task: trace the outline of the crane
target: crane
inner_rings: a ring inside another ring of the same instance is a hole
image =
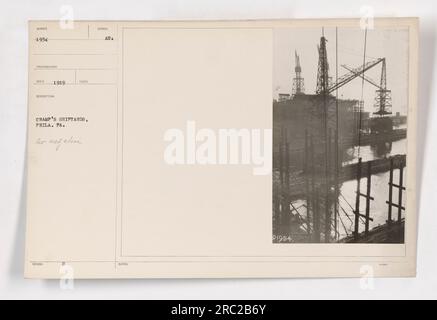
[[[364,77],[364,73],[370,69],[381,63],[383,64],[383,70],[382,74],[385,79],[381,78],[381,83],[378,87],[381,92],[386,91],[385,86],[386,86],[385,67],[385,58],[381,58],[374,60],[369,61],[365,63],[359,67],[352,69],[353,68],[348,69],[349,73],[347,73],[339,78],[336,83],[331,84],[329,73],[329,67],[327,55],[327,48],[326,46],[327,40],[323,34],[320,40],[320,44],[318,46],[319,59],[318,64],[317,82],[316,93],[328,95],[337,90],[346,84],[358,77]]]
[[[379,89],[381,89],[380,85],[375,82],[374,80],[363,74],[359,75],[359,76],[367,82],[371,84]],[[343,68],[350,72],[356,73],[353,68],[352,68],[348,66],[343,64],[344,65],[341,65]]]
[[[305,91],[304,84],[304,80],[301,75],[302,68],[301,67],[300,62],[300,58],[296,51],[295,52],[295,78],[293,78],[293,85],[292,92],[293,96],[304,93]]]
[[[382,62],[385,67],[385,58],[380,58],[375,60],[369,61],[361,66],[350,70],[350,72],[340,77],[337,82],[327,88],[327,94],[329,94],[340,88],[351,81],[358,77],[363,77],[363,74],[370,69]],[[382,82],[381,80],[381,85],[376,87],[378,87],[381,91],[383,87],[383,86]]]
[[[387,90],[386,71],[386,61],[384,57],[381,60],[382,63],[380,84],[376,83],[375,81],[364,75],[364,73],[359,74],[356,70],[345,65],[342,65],[343,68],[356,75],[359,76],[367,82],[371,84],[377,88],[376,92],[375,107],[376,111],[373,114],[382,116],[386,115],[391,114],[391,90]]]

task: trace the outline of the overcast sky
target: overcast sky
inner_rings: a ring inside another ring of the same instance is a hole
[[[306,93],[311,94],[315,93],[317,74],[318,57],[317,46],[320,42],[322,32],[321,28],[285,28],[274,30],[273,94],[276,99],[279,93],[291,93],[295,62],[294,51],[296,50],[300,56],[303,77],[305,82]],[[399,112],[406,115],[407,109],[408,85],[408,29],[376,29],[368,31],[367,38],[366,61],[373,59],[385,57],[387,65],[387,88],[392,90],[392,113]],[[338,69],[339,77],[348,71],[340,66],[344,64],[354,68],[363,64],[364,40],[365,32],[359,28],[338,28]],[[325,28],[325,36],[328,41],[327,46],[330,74],[335,82],[336,69],[335,58],[335,28]],[[339,97],[353,99],[361,99],[361,78],[357,78],[339,90]],[[375,92],[376,88],[365,81],[363,93],[366,111],[374,111]],[[369,77],[379,84],[382,63],[365,73]]]

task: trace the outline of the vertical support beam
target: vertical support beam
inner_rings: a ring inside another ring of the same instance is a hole
[[[309,169],[308,165],[309,157],[309,144],[308,133],[307,128],[305,128],[305,132],[304,151],[304,157],[302,166],[305,174],[308,174],[308,169]]]
[[[280,226],[280,221],[281,223],[280,216],[280,197],[277,195],[275,195],[273,199],[273,204],[274,218],[275,222],[273,226],[273,233],[274,235],[278,235],[278,226]]]
[[[363,62],[363,66],[361,90],[361,98],[359,104],[359,117],[358,138],[358,154],[360,154],[361,142],[361,138],[362,118],[362,109],[364,102],[364,74],[366,62],[367,39],[367,27],[365,28],[364,43]]]
[[[359,230],[360,202],[360,186],[361,172],[362,158],[360,157],[358,161],[357,168],[357,185],[356,196],[355,213],[354,211],[355,217],[354,232],[354,236],[355,240],[357,240],[359,236]]]
[[[335,168],[334,166],[335,171],[334,182],[335,186],[334,187],[335,193],[334,198],[335,196],[334,203],[334,225],[335,239],[338,240],[338,210],[339,202],[338,204],[339,190],[339,184],[338,180],[339,170],[339,134],[338,136],[339,128],[339,117],[338,94],[338,88],[336,91],[336,107],[335,112],[336,116],[335,141]],[[336,55],[335,53],[336,59],[336,83],[338,83],[338,27],[336,27]]]
[[[327,135],[328,133],[327,144],[328,144],[327,149],[326,160],[327,158],[327,182],[330,187],[332,183],[332,132],[331,128],[328,128]]]
[[[327,141],[326,139],[327,147],[327,154],[325,155],[326,159],[326,186],[325,193],[326,191],[325,200],[325,228],[324,232],[325,236],[325,243],[330,243],[331,227],[331,214],[330,205],[331,203],[330,198],[330,193],[331,189],[330,187],[332,182],[331,171],[331,157],[332,149],[331,142],[332,144],[331,134],[331,130],[329,127],[327,134]]]
[[[309,168],[309,148],[308,133],[306,129],[305,132],[305,147],[304,166],[306,197],[306,204],[307,218],[306,216],[307,222],[307,232],[309,236],[311,232],[311,226],[310,228],[311,220],[311,214],[310,216],[311,208],[311,199],[309,185],[309,179],[310,175]]]
[[[328,94],[325,92],[323,95],[324,104],[323,109],[323,123],[322,123],[324,139],[323,138],[324,144],[324,153],[323,157],[324,161],[324,180],[323,182],[324,186],[324,190],[320,190],[323,198],[324,198],[323,205],[324,203],[324,217],[325,227],[324,234],[325,234],[324,238],[325,242],[329,242],[330,226],[330,216],[329,193],[330,186],[329,171],[329,145],[328,120],[328,107],[329,109],[328,100]],[[321,218],[319,215],[319,220]]]
[[[289,154],[289,146],[287,133],[287,129],[285,129],[285,139],[284,143],[285,159],[284,158],[285,166],[285,189],[287,193],[287,196],[289,193],[290,173],[289,170],[290,163]]]
[[[319,214],[318,195],[315,184],[315,161],[313,140],[311,136],[310,141],[310,146],[311,168],[311,194],[312,202],[313,226],[313,236],[314,242],[319,242],[320,240],[319,218]]]
[[[334,226],[336,238],[337,241],[338,239],[339,234],[338,229],[338,222],[339,200],[339,165],[340,167],[339,158],[339,145],[338,126],[338,122],[337,124],[337,128],[335,132],[335,164],[334,171],[335,169],[334,182],[334,191],[335,193],[334,198],[335,196],[334,203]]]
[[[282,193],[282,188],[284,183],[283,174],[283,145],[284,133],[284,129],[282,126],[281,131],[281,136],[279,146],[279,171],[281,191]]]
[[[391,158],[390,161],[390,165],[389,184],[389,190],[388,209],[388,218],[387,222],[390,223],[392,222],[392,208],[393,190],[393,169],[394,164],[393,162],[393,158]]]
[[[284,136],[283,141],[283,172],[284,176],[283,181],[284,185],[283,186],[283,191],[284,211],[284,224],[287,237],[290,233],[290,226],[291,216],[289,190],[289,154],[288,145],[287,128],[284,128],[283,131]]]
[[[399,166],[400,166],[399,171],[399,184],[398,207],[398,223],[402,222],[401,221],[402,215],[402,204],[403,186],[403,163],[401,160]]]
[[[369,161],[366,163],[368,164],[367,169],[367,184],[366,203],[366,214],[365,220],[366,218],[365,225],[365,234],[367,235],[369,232],[370,212],[371,189],[371,162]]]

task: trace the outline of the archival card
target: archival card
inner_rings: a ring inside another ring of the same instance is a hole
[[[414,18],[391,18],[366,21],[356,19],[247,21],[142,22],[138,21],[29,21],[29,53],[27,213],[25,276],[29,278],[134,278],[311,277],[381,277],[414,276],[416,267],[416,193],[415,170],[418,52],[418,20]]]

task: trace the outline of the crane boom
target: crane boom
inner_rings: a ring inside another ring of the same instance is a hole
[[[366,81],[379,89],[383,89],[380,85],[375,82],[375,81],[368,77],[363,74],[361,74],[360,77]],[[341,65],[342,67],[350,72],[354,72],[355,73],[354,69],[345,65]]]
[[[333,92],[351,81],[356,78],[361,76],[365,72],[370,69],[377,65],[385,60],[385,58],[379,58],[379,59],[367,62],[364,65],[354,69],[348,73],[339,78],[338,81],[328,88],[327,93],[329,94]]]

